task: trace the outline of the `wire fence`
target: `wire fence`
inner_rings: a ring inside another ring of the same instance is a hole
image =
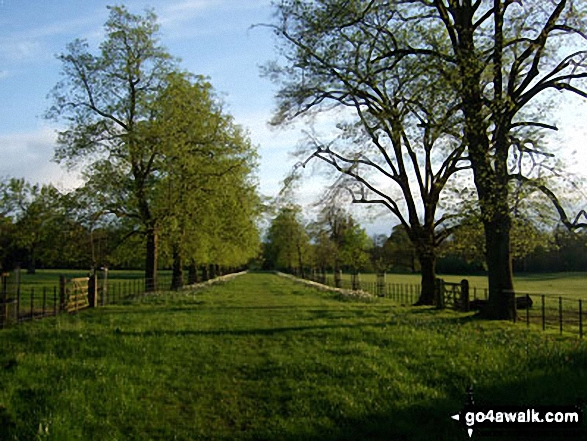
[[[587,331],[587,303],[582,299],[573,298],[552,294],[532,293],[517,291],[515,293],[516,307],[512,322],[523,324],[529,327],[532,325],[540,327],[543,331],[552,330],[560,334],[567,333],[577,335],[582,339]],[[307,274],[304,278],[333,287],[354,290],[362,290],[377,296],[389,298],[404,305],[416,303],[420,296],[421,284],[396,283],[388,282],[385,276],[379,275],[377,281],[361,281],[360,277],[343,278],[317,273]],[[469,287],[469,294],[471,309],[479,309],[487,302],[489,293],[487,288]]]
[[[96,273],[95,285],[92,285],[91,277],[69,279],[63,276],[55,277],[55,282],[41,287],[32,287],[21,284],[19,274],[2,273],[0,277],[0,329],[16,324],[28,321],[51,317],[64,312],[74,313],[89,306],[97,307],[130,302],[154,293],[146,290],[146,279],[142,278],[116,279],[104,277],[103,273]],[[157,293],[172,291],[172,277],[168,275],[160,276],[157,279]],[[203,280],[203,285],[229,277],[229,275]]]
[[[518,310],[513,321],[525,323],[529,328],[530,324],[540,326],[542,330],[557,330],[561,334],[565,332],[576,334],[583,338],[587,321],[587,313],[583,299],[575,299],[549,294],[526,293],[516,292],[517,296],[525,297],[530,299],[531,306],[522,310]]]

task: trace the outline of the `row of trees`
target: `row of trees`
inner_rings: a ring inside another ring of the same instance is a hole
[[[362,227],[343,208],[323,208],[316,221],[306,221],[299,206],[290,204],[281,208],[271,223],[264,243],[263,264],[265,269],[280,269],[305,275],[308,270],[338,273],[339,269],[350,272],[420,272],[421,268],[415,248],[402,224],[394,226],[390,235],[376,235],[370,238]],[[555,228],[545,231],[520,231],[520,227],[515,227],[515,235],[524,240],[516,240],[513,250],[513,261],[516,271],[532,273],[566,271],[587,271],[587,232],[579,233],[569,232],[562,224]],[[437,269],[444,274],[483,274],[487,269],[481,224],[477,221],[476,225],[465,226],[441,245],[438,249]]]
[[[257,154],[246,134],[224,110],[208,81],[181,70],[177,61],[159,43],[157,18],[151,10],[141,15],[131,14],[123,7],[109,7],[110,15],[105,25],[106,37],[94,54],[86,41],[76,40],[69,44],[65,53],[58,56],[62,64],[62,78],[50,93],[52,104],[46,116],[61,124],[54,159],[70,167],[81,169],[85,185],[69,195],[77,209],[68,212],[88,233],[115,231],[122,238],[139,236],[144,247],[144,262],[147,290],[156,288],[158,259],[162,252],[172,261],[174,286],[182,285],[184,267],[207,263],[235,266],[241,265],[257,254],[259,242],[256,224],[260,205],[254,176]],[[45,215],[9,210],[3,216],[10,217],[17,232],[25,217],[32,217],[43,223]],[[29,207],[35,206],[37,198],[36,190],[30,192]]]
[[[315,158],[340,174],[335,185],[348,190],[354,203],[383,205],[393,214],[405,230],[416,252],[422,272],[421,304],[432,304],[438,249],[470,213],[461,211],[463,199],[450,200],[451,189],[464,190],[460,196],[473,196],[475,214],[483,227],[483,239],[489,286],[489,301],[484,313],[489,318],[510,319],[509,292],[513,291],[511,239],[519,194],[539,194],[551,204],[564,226],[573,229],[587,226],[579,217],[569,218],[564,204],[553,191],[552,180],[564,173],[556,166],[543,132],[557,128],[549,111],[559,91],[587,99],[586,27],[587,5],[571,0],[530,0],[522,2],[507,0],[282,0],[275,2],[275,21],[269,25],[278,39],[281,61],[266,65],[266,74],[276,81],[278,106],[273,123],[280,125],[305,117],[314,120],[317,113],[326,113],[337,120],[338,137],[324,139],[311,133],[302,151],[302,167]]]
[[[352,217],[343,210],[331,208],[323,210],[316,221],[305,225],[300,207],[293,205],[289,205],[282,208],[273,220],[268,230],[264,247],[264,267],[268,269],[285,269],[291,272],[295,270],[300,272],[303,277],[307,268],[312,267],[321,271],[332,270],[337,274],[343,267],[355,272],[363,269],[369,260],[369,251],[371,241],[366,232]]]

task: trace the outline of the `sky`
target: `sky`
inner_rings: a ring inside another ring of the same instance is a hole
[[[161,27],[161,42],[172,55],[181,59],[180,67],[195,74],[207,76],[230,114],[245,128],[261,156],[258,172],[261,194],[274,197],[280,190],[282,180],[297,160],[290,156],[301,136],[299,129],[277,129],[268,125],[274,106],[275,85],[260,75],[260,66],[275,58],[274,39],[270,30],[252,25],[271,22],[272,13],[270,0],[208,0],[152,1],[128,0],[123,3],[132,13],[143,13],[146,8],[154,9]],[[47,95],[59,80],[61,65],[55,56],[65,51],[66,44],[77,38],[86,39],[94,48],[104,39],[103,26],[108,17],[107,5],[121,3],[93,0],[0,0],[0,130],[0,179],[8,177],[25,177],[29,182],[52,183],[65,191],[79,184],[78,173],[66,169],[51,161],[54,152],[57,124],[42,117],[50,105]],[[300,204],[310,204],[320,192],[316,185],[309,184],[300,190]]]
[[[181,58],[181,67],[195,74],[208,76],[213,86],[223,99],[226,111],[233,115],[237,123],[246,127],[261,156],[258,173],[261,194],[275,197],[284,177],[296,161],[291,155],[302,136],[300,126],[288,130],[272,128],[268,124],[275,106],[274,96],[277,88],[266,78],[260,76],[260,66],[276,58],[275,43],[271,30],[251,25],[271,22],[272,10],[270,0],[150,0],[130,0],[123,2],[132,13],[142,13],[145,8],[154,8],[161,26],[161,41],[173,56]],[[55,55],[64,51],[67,43],[77,38],[87,39],[94,48],[103,40],[103,25],[108,16],[107,5],[119,3],[95,0],[0,0],[0,179],[7,177],[25,177],[29,182],[54,183],[58,188],[67,189],[79,183],[75,175],[51,161],[55,144],[56,123],[44,119],[43,115],[50,104],[47,95],[59,79],[61,66]],[[585,118],[587,107],[570,100],[557,112],[566,122],[567,131],[559,134],[553,142],[564,145],[566,150],[579,150],[586,139]],[[323,181],[309,177],[298,193],[301,204],[309,204],[324,191]],[[364,220],[370,233],[389,233],[396,222],[388,215],[373,221]],[[569,167],[580,173],[587,169],[587,155],[579,154]]]

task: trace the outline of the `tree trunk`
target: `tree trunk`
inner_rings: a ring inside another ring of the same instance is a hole
[[[488,276],[489,292],[488,303],[481,315],[486,318],[502,320],[511,320],[516,311],[510,300],[514,297],[513,290],[513,276],[512,263],[510,249],[510,227],[509,216],[505,216],[508,218],[490,222],[485,223],[486,251],[486,257],[488,269]]]
[[[158,247],[157,234],[155,228],[148,228],[146,235],[146,255],[145,278],[145,292],[151,292],[157,290],[157,261]]]
[[[493,121],[495,125],[490,143],[489,124],[484,111],[484,99],[479,74],[481,65],[484,61],[480,60],[476,51],[474,36],[475,29],[469,9],[463,7],[459,11],[458,21],[463,21],[456,29],[459,37],[454,48],[457,55],[460,72],[461,89],[465,127],[464,132],[480,205],[486,240],[486,258],[488,269],[489,295],[487,308],[481,313],[484,317],[492,319],[511,319],[513,310],[509,306],[509,294],[503,291],[513,290],[513,280],[510,250],[510,236],[511,224],[508,200],[508,156],[509,144],[507,135],[512,119],[503,108],[501,112],[496,112],[498,119]],[[498,97],[502,95],[502,87],[500,79],[494,91]],[[502,101],[496,100],[497,105],[506,106]],[[496,42],[496,50],[501,49],[500,42]],[[502,39],[499,28],[496,38]],[[495,52],[494,56],[500,56],[500,52]],[[493,148],[494,154],[489,155]]]
[[[303,259],[302,254],[302,250],[300,245],[298,242],[297,248],[298,266],[299,264],[301,278],[304,279],[306,278],[304,267]]]
[[[33,275],[36,274],[36,247],[34,246],[30,248],[29,253],[29,257],[27,269],[27,274]]]
[[[188,284],[190,285],[195,284],[199,282],[199,278],[198,269],[196,263],[192,260],[189,266],[188,267]]]
[[[183,287],[184,284],[183,279],[183,261],[179,247],[177,244],[174,244],[172,254],[173,254],[172,277],[172,287],[171,285],[172,290],[177,290]]]
[[[420,263],[421,271],[421,291],[419,299],[415,304],[416,306],[429,305],[435,305],[435,284],[436,274],[435,270],[436,260],[436,256],[434,252],[434,248],[425,250],[418,253],[418,259]]]
[[[340,267],[338,261],[336,261],[334,267],[334,275],[333,273],[335,286],[337,288],[341,288],[341,284],[342,284],[341,280]]]

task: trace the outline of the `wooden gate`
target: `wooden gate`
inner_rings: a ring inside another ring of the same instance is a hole
[[[61,310],[69,312],[75,312],[90,306],[89,296],[90,290],[90,282],[93,278],[85,277],[68,279],[61,275],[60,282],[60,290]]]
[[[469,312],[469,285],[467,280],[465,279],[458,283],[445,282],[445,281],[437,277],[435,286],[436,294],[436,305],[438,309],[450,308],[465,312]]]

